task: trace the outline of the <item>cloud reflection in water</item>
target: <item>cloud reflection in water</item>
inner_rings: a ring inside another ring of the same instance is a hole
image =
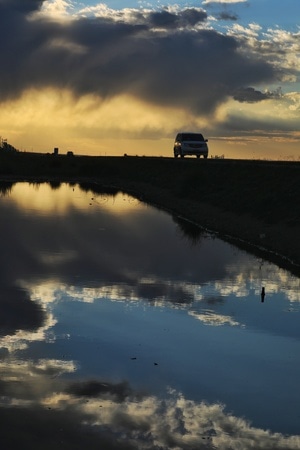
[[[6,377],[0,384],[1,405],[0,416],[2,427],[1,441],[10,449],[12,444],[24,448],[50,448],[50,445],[61,445],[62,441],[65,449],[80,449],[84,442],[88,443],[90,448],[95,450],[101,445],[108,449],[171,449],[237,449],[296,449],[300,449],[300,436],[287,437],[279,433],[274,433],[253,427],[250,423],[227,412],[224,405],[193,401],[186,398],[179,392],[169,389],[166,398],[162,399],[144,392],[135,392],[126,381],[116,384],[103,380],[88,380],[81,382],[66,381],[55,377],[54,374],[60,375],[64,371],[69,372],[73,370],[72,364],[56,361],[44,363],[29,364],[25,367],[17,362],[5,367]],[[37,438],[32,440],[31,433]],[[27,444],[30,436],[30,446]]]
[[[65,449],[99,448],[112,449],[246,449],[300,449],[300,438],[264,430],[230,411],[231,404],[198,399],[210,398],[206,390],[213,387],[215,397],[224,395],[221,384],[242,404],[257,390],[256,380],[241,381],[232,388],[232,379],[241,378],[239,373],[226,372],[222,362],[234,361],[236,369],[240,369],[239,360],[230,345],[233,340],[238,348],[240,339],[259,339],[264,334],[264,346],[271,345],[273,335],[280,347],[290,336],[294,338],[293,346],[299,339],[297,314],[291,314],[285,324],[282,314],[290,303],[297,304],[300,300],[299,279],[271,264],[259,260],[194,229],[124,195],[102,199],[101,194],[60,185],[54,192],[46,188],[24,189],[24,198],[14,201],[14,195],[20,195],[20,189],[11,188],[1,205],[1,233],[6,236],[1,255],[3,271],[0,277],[1,345],[0,419],[3,427],[3,441],[5,448],[27,448],[51,448],[63,445]],[[173,353],[166,363],[153,366],[153,354],[143,354],[144,348],[138,347],[137,336],[160,356]],[[256,364],[264,354],[247,347],[247,340],[243,348]],[[296,380],[297,371],[286,354],[284,370]],[[261,285],[267,286],[264,306],[260,304]],[[256,373],[256,367],[247,367],[247,361],[240,374]],[[185,367],[193,350],[198,359],[195,373],[196,361]],[[263,364],[277,362],[275,349]],[[16,236],[11,219],[15,224],[22,223],[22,232]],[[184,377],[187,386],[192,379],[191,391],[180,389]],[[99,359],[87,370],[83,365],[92,358]],[[140,352],[136,361],[129,361],[133,349]],[[146,377],[144,385],[139,387],[135,380],[140,376]],[[159,393],[152,389],[157,380],[162,385]],[[118,360],[108,370],[104,363],[109,360]],[[266,398],[274,394],[266,382]],[[47,207],[39,210],[47,192]],[[179,352],[184,336],[188,346]],[[140,355],[144,356],[144,368],[139,367]],[[221,375],[207,382],[218,370]],[[227,345],[222,336],[231,336]],[[221,347],[220,354],[209,351]],[[288,345],[292,356],[296,348]],[[209,348],[214,338],[217,346]],[[140,325],[141,335],[134,328]],[[111,369],[111,376],[103,375]],[[145,382],[152,377],[152,384]],[[93,351],[99,347],[96,357]]]

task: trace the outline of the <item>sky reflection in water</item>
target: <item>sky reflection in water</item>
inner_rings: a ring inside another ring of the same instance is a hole
[[[178,449],[213,448],[225,449],[270,448],[300,449],[300,395],[298,384],[300,378],[299,279],[288,272],[260,259],[124,194],[110,195],[76,185],[33,185],[18,183],[3,191],[0,201],[1,262],[0,289],[0,414],[5,448],[51,448],[58,444],[67,449],[96,448]],[[263,303],[260,295],[262,285],[267,292]]]

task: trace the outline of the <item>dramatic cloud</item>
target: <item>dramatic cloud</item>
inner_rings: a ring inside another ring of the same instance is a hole
[[[0,294],[0,339],[2,336],[14,334],[17,330],[32,331],[36,329],[42,325],[45,319],[45,315],[41,308],[38,304],[31,301],[28,294],[25,290],[12,286],[5,286],[1,285]],[[15,313],[17,309],[18,314]]]
[[[55,447],[62,442],[67,450],[79,450],[87,446],[91,449],[99,448],[125,450],[131,449],[148,450],[156,448],[163,450],[178,448],[186,450],[199,449],[226,448],[251,450],[279,449],[294,450],[299,449],[300,439],[297,435],[288,436],[254,426],[244,418],[228,412],[225,405],[218,403],[210,403],[203,401],[194,401],[173,389],[169,389],[164,398],[133,390],[128,382],[116,383],[104,379],[79,381],[55,378],[45,370],[41,372],[39,360],[36,368],[33,363],[27,366],[18,360],[13,364],[2,364],[1,368],[5,375],[0,384],[1,401],[0,416],[2,426],[1,442],[8,448],[24,446],[30,436],[36,436],[30,443],[32,449],[40,448],[45,444]],[[48,362],[58,374],[73,371],[65,364],[60,369],[60,361]],[[9,383],[12,378],[15,382]]]
[[[241,88],[237,90],[233,97],[236,101],[242,102],[255,103],[264,100],[274,98],[278,98],[280,95],[280,90],[277,91],[273,93],[269,92],[262,92],[249,87],[250,88]]]
[[[68,393],[78,397],[99,397],[112,399],[116,402],[120,403],[125,401],[129,397],[133,395],[133,392],[128,383],[124,382],[115,384],[104,382],[96,380],[89,380],[89,381],[73,383],[68,387],[67,391]]]
[[[193,9],[187,9],[175,14],[168,11],[156,12],[150,12],[149,17],[149,23],[151,27],[158,28],[172,28],[179,27],[194,26],[208,18],[207,15],[204,11]]]
[[[206,13],[201,10],[189,9],[174,13],[165,10],[158,12],[150,12],[140,20],[137,16],[135,23],[127,23],[104,18],[80,18],[67,22],[56,22],[42,16],[31,17],[29,13],[37,12],[43,2],[30,0],[16,0],[12,3],[2,0],[0,25],[6,36],[5,44],[1,46],[2,57],[7,70],[1,71],[0,80],[1,84],[0,93],[2,100],[19,96],[27,89],[53,87],[60,89],[69,89],[77,96],[94,93],[102,98],[110,98],[125,93],[159,105],[169,105],[186,108],[197,113],[210,113],[229,96],[233,95],[242,86],[275,81],[276,73],[272,65],[251,54],[243,55],[237,37],[223,35],[213,30],[197,28],[188,29],[206,20]],[[160,32],[155,32],[156,28],[164,29]]]
[[[217,17],[219,20],[223,20],[234,21],[238,20],[238,16],[234,14],[231,14],[226,12],[222,12],[218,14],[217,13]]]

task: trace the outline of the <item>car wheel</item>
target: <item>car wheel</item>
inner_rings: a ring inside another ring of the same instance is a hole
[[[180,154],[181,158],[184,158],[184,154],[182,153]]]
[[[200,155],[196,155],[196,158],[199,159],[200,157]]]
[[[204,158],[207,159],[208,155],[204,155]]]

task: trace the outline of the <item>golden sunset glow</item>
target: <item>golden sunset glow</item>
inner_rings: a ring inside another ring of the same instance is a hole
[[[158,156],[169,153],[169,147],[173,142],[174,131],[183,123],[187,123],[193,119],[186,112],[147,104],[126,95],[104,101],[94,95],[89,95],[76,99],[71,92],[54,90],[49,88],[41,91],[31,90],[23,94],[21,98],[14,101],[7,102],[0,112],[0,119],[3,126],[7,128],[9,134],[17,147],[25,151],[52,152],[54,147],[58,147],[64,152],[71,149],[78,154],[108,155],[137,154]],[[170,142],[164,143],[163,134],[170,135]]]
[[[282,122],[297,121],[300,101],[300,94],[296,93],[290,95],[280,103],[273,101],[258,104],[241,104],[237,109],[236,102],[231,101],[219,107],[215,115],[213,128],[209,118],[202,117],[196,118],[186,111],[147,104],[127,95],[121,96],[105,101],[94,95],[88,95],[76,99],[69,90],[60,91],[49,88],[41,91],[32,90],[25,92],[20,99],[6,102],[0,110],[0,121],[7,134],[17,148],[23,151],[31,151],[45,153],[52,153],[55,146],[59,148],[60,153],[65,153],[70,150],[79,155],[112,156],[130,155],[161,156],[172,156],[173,143],[176,130],[185,129],[203,129],[207,131],[211,156],[224,156],[234,158],[253,158],[297,159],[299,155],[299,147],[300,132],[278,133],[279,135],[266,131],[262,137],[262,130],[257,129],[257,136],[252,132],[237,137],[230,135],[230,129],[224,130],[227,136],[217,136],[215,127],[236,116],[246,121],[255,116],[257,120],[267,123],[270,117],[270,107]]]
[[[31,214],[33,212],[45,215],[50,215],[55,214],[59,216],[64,216],[69,210],[78,210],[86,214],[92,213],[99,208],[109,211],[113,215],[126,215],[133,210],[137,212],[139,202],[140,201],[126,194],[119,193],[114,196],[106,194],[97,194],[90,192],[82,192],[78,186],[71,187],[67,184],[62,184],[55,192],[53,196],[53,190],[50,184],[47,183],[35,184],[33,188],[31,184],[14,184],[11,194],[11,200],[21,209]],[[141,204],[141,208],[146,207]]]

